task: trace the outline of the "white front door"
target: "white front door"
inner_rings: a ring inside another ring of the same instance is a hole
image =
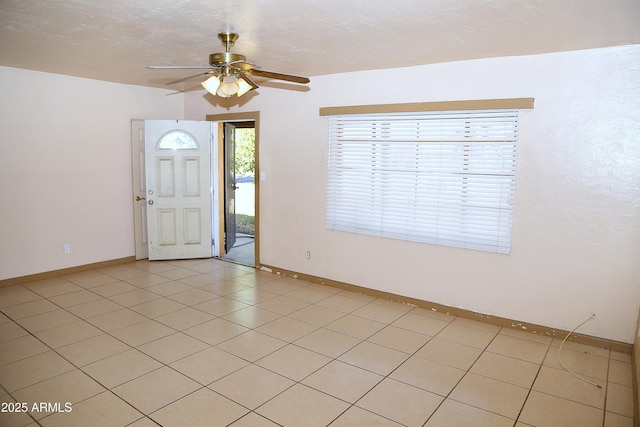
[[[211,122],[178,121],[174,120],[145,120],[146,194],[149,260],[207,258],[212,256],[211,212],[212,207],[211,180],[211,144],[212,126]]]

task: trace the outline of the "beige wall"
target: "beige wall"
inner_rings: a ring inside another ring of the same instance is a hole
[[[634,340],[640,296],[640,143],[640,45],[573,52],[448,63],[416,67],[313,77],[309,93],[261,87],[255,97],[227,111],[261,111],[260,166],[266,177],[260,189],[261,260],[264,264],[493,315],[570,331],[594,312],[598,316],[579,330],[587,334],[630,343]],[[330,231],[324,227],[327,121],[318,115],[318,108],[330,106],[510,97],[535,97],[535,109],[521,112],[512,252],[507,256]],[[219,106],[201,92],[186,94],[186,119],[200,119],[219,110]],[[278,72],[277,64],[260,64]],[[304,256],[308,249],[312,254],[310,261]]]
[[[169,91],[0,67],[0,213],[0,280],[134,255],[133,237],[130,138],[130,119],[135,118],[183,118],[184,95],[167,96]],[[63,254],[64,243],[71,244],[71,254]]]
[[[640,186],[640,118],[640,45],[524,57],[502,58],[314,77],[307,93],[262,87],[253,99],[246,98],[242,107],[221,108],[200,92],[169,96],[166,91],[0,67],[0,128],[4,133],[0,146],[0,279],[15,277],[133,255],[131,176],[129,124],[130,118],[178,118],[203,119],[206,114],[245,111],[261,111],[260,164],[266,179],[261,184],[261,256],[265,264],[475,311],[568,330],[596,312],[597,318],[584,326],[580,332],[629,343],[634,342],[640,298]],[[521,117],[512,253],[506,256],[328,231],[324,226],[327,119],[318,115],[318,108],[327,106],[534,96],[536,109],[522,112]],[[62,244],[71,243],[72,254],[62,254]]]

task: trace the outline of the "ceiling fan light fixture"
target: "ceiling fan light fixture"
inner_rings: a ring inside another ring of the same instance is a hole
[[[221,82],[218,76],[212,76],[206,80],[201,83],[201,84],[207,91],[213,95],[216,95],[217,92]]]
[[[237,82],[239,86],[239,88],[237,92],[237,96],[239,97],[243,95],[249,91],[253,88],[248,82],[244,80],[245,79],[241,77],[237,79]]]
[[[240,87],[238,83],[236,78],[232,75],[225,75],[222,79],[220,86],[217,92],[219,96],[225,97],[229,97],[236,94],[239,91]]]

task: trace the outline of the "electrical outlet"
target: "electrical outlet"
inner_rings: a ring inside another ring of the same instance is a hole
[[[64,244],[63,247],[63,251],[65,254],[69,254],[71,251],[71,249],[70,244]]]
[[[306,259],[309,260],[310,260],[311,256],[311,251],[307,250],[306,253]]]

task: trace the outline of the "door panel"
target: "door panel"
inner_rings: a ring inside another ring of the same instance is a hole
[[[157,244],[162,246],[171,245],[176,245],[177,241],[176,222],[176,210],[172,208],[163,208],[157,209],[158,231]]]
[[[201,188],[200,181],[200,158],[183,158],[183,169],[184,197],[200,197],[200,192]]]
[[[157,165],[157,181],[156,185],[157,189],[157,197],[166,197],[170,198],[175,197],[175,169],[174,165],[175,161],[174,157],[168,158],[156,157]]]
[[[185,244],[194,244],[198,245],[202,243],[202,225],[201,210],[197,209],[187,208],[184,211],[184,224]]]
[[[224,167],[225,173],[225,185],[224,189],[225,193],[225,252],[228,252],[235,245],[236,231],[235,200],[236,181],[235,172],[235,131],[236,127],[231,123],[225,123],[224,126],[225,133],[224,138],[225,163]]]
[[[203,258],[212,256],[211,231],[211,179],[209,175],[211,158],[210,148],[211,126],[210,122],[172,121],[145,121],[145,128],[147,208],[149,251],[149,260]]]

